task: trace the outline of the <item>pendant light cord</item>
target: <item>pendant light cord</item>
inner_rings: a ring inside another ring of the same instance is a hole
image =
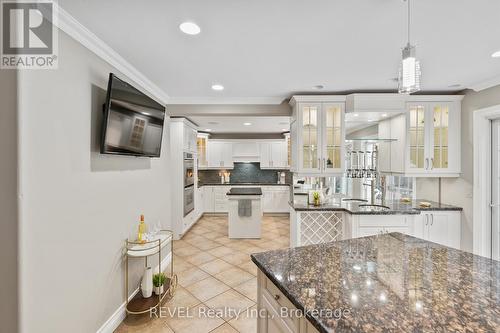
[[[408,14],[407,23],[407,28],[408,40],[408,44],[410,44],[410,26],[411,10],[410,1],[412,0],[406,0],[408,4],[407,9],[407,16]]]

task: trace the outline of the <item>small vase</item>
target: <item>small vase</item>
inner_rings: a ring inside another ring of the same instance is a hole
[[[146,267],[144,271],[144,272],[141,283],[141,290],[143,298],[147,298],[151,297],[153,290],[152,274],[152,270],[151,267]]]
[[[162,285],[159,287],[154,287],[155,291],[156,296],[157,295],[161,295],[164,291],[164,286]]]

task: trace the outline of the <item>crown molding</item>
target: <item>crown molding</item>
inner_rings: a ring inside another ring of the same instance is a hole
[[[150,94],[154,98],[158,100],[162,104],[167,104],[169,100],[169,96],[160,88],[156,85],[103,41],[73,17],[60,6],[56,4],[54,8],[58,19],[53,21],[58,29],[64,32],[102,59],[117,69],[121,73],[134,82],[137,86]]]
[[[469,88],[477,92],[490,88],[495,86],[500,85],[500,75],[478,82],[475,83],[467,86]]]
[[[173,105],[193,104],[200,105],[252,105],[278,105],[282,103],[285,99],[285,97],[170,97],[168,104]]]

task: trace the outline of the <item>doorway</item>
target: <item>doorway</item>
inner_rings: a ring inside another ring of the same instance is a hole
[[[492,139],[491,146],[491,221],[491,259],[500,260],[500,119],[491,120],[491,135]]]

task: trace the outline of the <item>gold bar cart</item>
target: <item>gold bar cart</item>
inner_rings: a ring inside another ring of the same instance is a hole
[[[126,241],[126,277],[125,291],[126,299],[126,310],[127,314],[143,314],[149,312],[153,308],[157,307],[159,308],[167,295],[173,297],[177,284],[177,276],[173,271],[173,232],[170,230],[162,230],[154,237],[158,239],[145,242],[132,241],[128,239]],[[164,272],[167,276],[163,286],[163,292],[159,295],[152,294],[150,298],[143,298],[139,282],[139,290],[133,298],[129,300],[128,296],[129,280],[129,258],[144,258],[145,262],[145,267],[148,267],[148,257],[158,254],[158,272]],[[170,273],[166,274],[162,269],[162,256],[161,258],[162,249],[169,245],[170,243]]]

